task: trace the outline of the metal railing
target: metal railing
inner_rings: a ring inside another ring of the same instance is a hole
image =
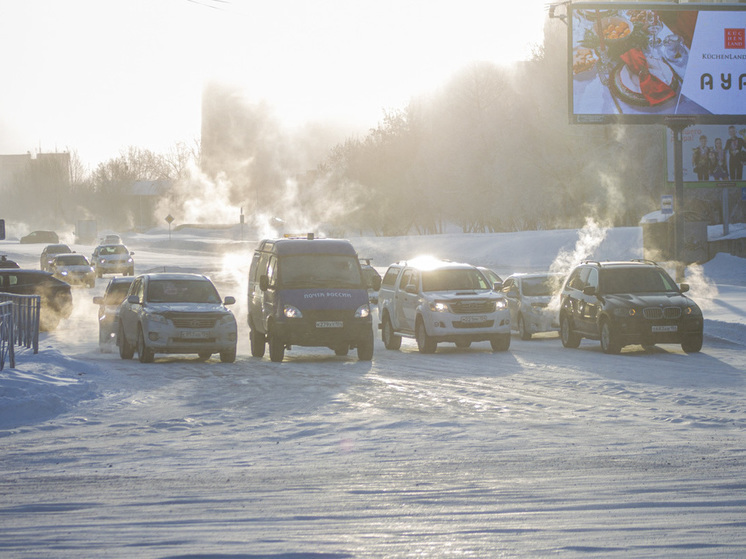
[[[41,303],[41,297],[37,295],[17,295],[0,292],[0,369],[2,369],[7,358],[11,368],[15,368],[15,346],[23,347],[32,349],[34,354],[38,354],[39,340],[39,326]]]

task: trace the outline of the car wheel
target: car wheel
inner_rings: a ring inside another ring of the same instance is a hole
[[[374,336],[372,330],[371,331],[365,338],[365,339],[359,342],[357,348],[357,355],[359,361],[371,361],[373,356],[374,348]]]
[[[235,362],[236,356],[236,349],[234,346],[232,349],[224,350],[220,352],[220,358],[221,362],[226,363],[231,363]]]
[[[98,278],[102,278],[103,276],[102,272],[100,270],[96,270],[96,277]]]
[[[455,342],[456,347],[462,349],[466,349],[470,347],[471,345],[471,341],[465,340],[460,340]]]
[[[266,345],[266,336],[262,333],[251,327],[249,334],[250,343],[251,351],[252,356],[260,358],[264,356]]]
[[[415,333],[419,352],[425,354],[430,354],[435,353],[437,346],[437,342],[430,337],[426,332],[426,328],[422,319],[418,319],[416,325]]]
[[[268,334],[268,340],[270,359],[273,362],[280,362],[284,359],[285,345],[272,331],[271,327]]]
[[[698,333],[696,334],[689,334],[684,337],[681,346],[683,351],[687,353],[696,353],[700,351],[702,347],[703,343],[703,333]]]
[[[519,314],[518,319],[518,330],[521,340],[531,340],[533,334],[526,327],[525,321],[522,315],[523,314]]]
[[[138,359],[142,363],[152,363],[154,360],[154,352],[146,345],[143,331],[141,326],[138,329],[137,346]]]
[[[621,350],[621,344],[618,340],[609,321],[608,320],[604,320],[601,325],[601,334],[600,339],[603,352],[607,354],[618,354]]]
[[[345,343],[346,344],[341,344],[335,347],[334,351],[337,356],[345,356],[348,354],[349,350],[349,345]]]
[[[510,333],[505,334],[498,334],[491,337],[490,342],[493,352],[498,352],[505,351],[509,350],[511,338]]]
[[[212,352],[203,351],[198,353],[198,356],[201,361],[206,361],[211,358]]]
[[[382,326],[382,339],[387,350],[397,350],[401,348],[402,339],[400,335],[395,334],[388,314],[385,313]]]
[[[569,318],[563,314],[560,318],[560,335],[563,346],[567,348],[576,348],[580,346],[581,336],[574,332]]]
[[[118,339],[119,351],[121,359],[129,360],[133,358],[134,354],[134,347],[130,344],[128,342],[124,333],[124,329],[122,325],[120,325],[118,335]]]

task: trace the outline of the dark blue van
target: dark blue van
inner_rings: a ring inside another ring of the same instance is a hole
[[[249,273],[248,292],[248,323],[250,330],[251,353],[255,357],[262,357],[268,343],[271,362],[282,362],[285,350],[295,345],[310,347],[329,347],[338,355],[347,355],[350,349],[357,349],[358,360],[368,361],[372,360],[374,341],[371,312],[366,285],[356,251],[349,241],[337,239],[316,239],[310,234],[305,238],[286,238],[261,241],[254,253]]]

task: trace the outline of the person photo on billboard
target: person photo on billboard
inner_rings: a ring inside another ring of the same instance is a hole
[[[726,152],[723,146],[721,138],[716,138],[714,142],[714,147],[710,152],[710,162],[711,160],[710,171],[713,179],[718,180],[727,180],[728,178],[727,159]]]
[[[703,181],[709,180],[710,168],[710,154],[711,150],[707,145],[707,135],[700,135],[699,140],[699,146],[693,149],[692,160],[692,166],[697,175],[698,180]]]
[[[732,180],[741,180],[743,175],[743,168],[742,161],[746,152],[746,145],[744,138],[737,136],[735,126],[731,125],[728,129],[729,137],[726,141],[725,149],[728,154],[728,164],[729,178]]]

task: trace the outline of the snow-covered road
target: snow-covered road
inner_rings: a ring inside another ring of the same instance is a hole
[[[15,390],[18,402],[49,407],[16,421],[0,413],[0,554],[4,557],[495,557],[501,556],[620,557],[733,557],[746,555],[746,382],[742,283],[728,282],[708,304],[712,309],[702,353],[687,355],[677,346],[629,347],[620,355],[603,355],[597,342],[584,341],[578,350],[564,349],[555,334],[540,335],[530,342],[513,337],[509,353],[492,353],[487,342],[463,350],[444,343],[434,355],[420,355],[413,340],[404,340],[401,351],[386,351],[378,336],[373,361],[366,363],[322,349],[294,348],[281,364],[250,357],[239,281],[225,277],[220,286],[222,295],[236,294],[241,338],[236,363],[202,362],[190,356],[158,356],[151,366],[120,359],[117,353],[98,353],[91,290],[76,290],[76,312],[65,330],[44,337],[39,356],[24,355],[14,373],[3,371],[5,396]]]

